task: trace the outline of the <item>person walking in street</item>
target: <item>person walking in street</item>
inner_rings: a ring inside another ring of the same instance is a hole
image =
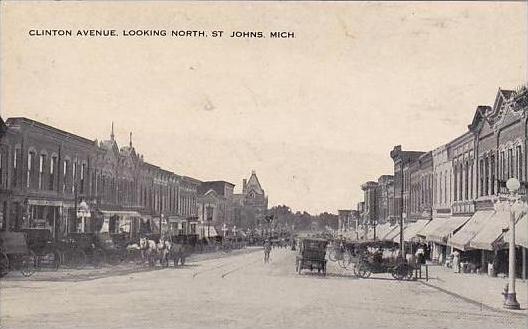
[[[453,253],[453,265],[452,263],[454,273],[460,273],[460,254],[456,249]]]
[[[269,263],[269,259],[270,253],[272,248],[271,243],[269,240],[270,239],[266,239],[264,243],[264,263]]]

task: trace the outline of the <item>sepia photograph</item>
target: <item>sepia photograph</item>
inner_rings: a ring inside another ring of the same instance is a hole
[[[0,0],[0,328],[11,329],[333,328],[458,329],[528,329],[528,3],[524,1],[400,1],[28,1]]]

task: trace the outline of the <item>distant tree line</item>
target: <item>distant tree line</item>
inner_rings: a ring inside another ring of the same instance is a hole
[[[298,211],[294,212],[286,205],[277,205],[268,210],[268,215],[273,216],[273,220],[272,225],[277,229],[283,228],[289,230],[293,228],[295,231],[312,230],[317,230],[315,231],[323,230],[327,227],[334,229],[338,229],[338,216],[331,213],[324,212],[317,215],[313,215],[305,211],[302,212]]]

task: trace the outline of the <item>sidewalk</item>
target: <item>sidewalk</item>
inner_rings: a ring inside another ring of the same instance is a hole
[[[140,265],[132,263],[122,263],[114,266],[106,264],[97,268],[89,266],[80,269],[60,268],[56,271],[45,269],[35,272],[31,277],[25,277],[18,271],[12,271],[0,280],[3,281],[80,281],[91,280],[111,276],[124,275],[142,272],[166,269],[166,267],[161,267],[158,263],[156,267],[151,267],[146,264]],[[199,262],[211,259],[217,259],[254,252],[263,249],[260,247],[246,247],[248,248],[234,250],[228,253],[221,251],[202,253],[195,253],[186,259],[186,264]],[[169,266],[172,268],[172,264]]]
[[[516,286],[517,300],[521,306],[521,310],[508,310],[503,307],[504,298],[501,294],[505,286],[508,282],[508,278],[490,277],[485,274],[463,273],[454,273],[452,269],[437,265],[429,265],[429,281],[425,281],[425,270],[422,271],[422,283],[431,287],[465,300],[479,305],[499,311],[504,311],[523,315],[527,315],[528,303],[528,282],[520,279],[516,279]]]

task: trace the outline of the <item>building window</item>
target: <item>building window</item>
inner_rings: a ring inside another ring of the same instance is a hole
[[[468,200],[469,198],[469,165],[467,161],[465,164],[465,175],[464,180],[465,184],[464,189],[464,194],[465,200]]]
[[[15,149],[14,153],[13,154],[13,169],[12,186],[15,187],[17,186],[18,174],[18,162],[20,149]]]
[[[4,188],[4,168],[3,170],[4,166],[3,162],[4,160],[4,156],[3,151],[0,150],[0,187]]]
[[[55,174],[57,163],[57,158],[58,157],[54,156],[51,158],[49,176],[49,180],[48,189],[50,190],[54,190],[55,178]]]
[[[484,181],[485,177],[484,172],[485,169],[484,164],[484,160],[482,159],[480,159],[479,173],[480,189],[480,196],[484,196],[484,188],[485,186]]]
[[[520,145],[516,148],[517,167],[517,178],[522,181],[523,179],[523,169],[522,171],[523,166],[522,149]]]
[[[82,194],[84,193],[85,175],[86,168],[86,164],[83,163],[81,166],[80,179],[80,193]]]
[[[458,199],[458,165],[455,165],[453,170],[454,190],[454,201],[457,201]]]
[[[65,194],[68,183],[68,178],[69,160],[64,160],[63,169],[63,194],[64,192]]]
[[[513,157],[513,151],[512,149],[508,149],[508,171],[506,179],[512,178],[514,173],[513,166],[514,168]]]
[[[505,155],[504,151],[501,151],[500,154],[500,160],[499,158],[500,164],[500,179],[502,180],[506,179],[506,172],[505,159]]]
[[[43,189],[43,182],[44,168],[46,159],[46,155],[42,154],[40,155],[39,168],[38,187],[39,189]]]
[[[72,177],[71,192],[74,193],[76,192],[75,188],[77,187],[75,186],[77,182],[76,183],[77,175],[77,162],[72,162]]]
[[[491,155],[491,160],[490,170],[491,170],[490,174],[491,180],[490,178],[491,188],[491,194],[493,195],[495,194],[495,190],[496,172],[495,155]]]
[[[26,187],[29,188],[30,188],[31,184],[31,179],[33,175],[35,153],[31,151],[31,152],[28,153],[28,161],[27,168],[26,183],[27,181]]]
[[[489,159],[487,156],[484,161],[485,161],[485,195],[489,195],[489,187],[490,179],[489,181],[490,175],[490,170]]]

